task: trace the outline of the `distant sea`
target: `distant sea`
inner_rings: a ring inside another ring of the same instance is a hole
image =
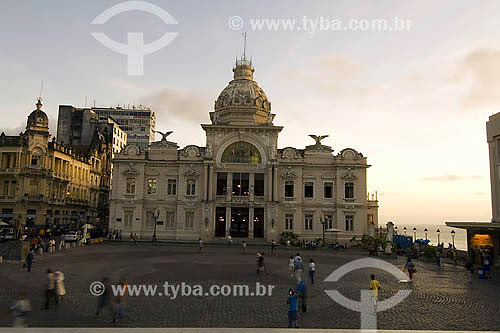
[[[452,243],[452,238],[451,231],[454,230],[455,232],[455,247],[459,250],[467,250],[467,238],[465,229],[454,228],[448,227],[445,225],[414,225],[396,224],[398,234],[404,234],[404,227],[408,228],[405,235],[413,237],[413,228],[416,227],[417,229],[417,239],[425,239],[425,234],[424,229],[427,228],[428,230],[428,235],[427,239],[429,239],[431,245],[437,245],[437,229],[441,230],[440,231],[440,242],[444,243],[446,248],[448,247],[448,243]]]

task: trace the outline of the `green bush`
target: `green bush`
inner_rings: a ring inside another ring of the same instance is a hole
[[[282,232],[280,235],[280,244],[285,245],[286,245],[287,240],[290,240],[291,245],[295,246],[300,245],[299,235],[295,233],[291,232]]]
[[[436,251],[437,253],[436,247],[428,245],[424,247],[423,254],[425,258],[427,258],[431,259],[436,257]]]

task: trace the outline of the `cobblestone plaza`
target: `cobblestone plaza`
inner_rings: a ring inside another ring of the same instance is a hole
[[[199,254],[197,247],[190,245],[172,245],[152,246],[146,243],[137,248],[128,244],[107,244],[84,248],[76,248],[55,254],[37,257],[31,273],[22,270],[19,263],[3,263],[0,267],[0,308],[7,309],[19,291],[26,291],[33,307],[29,320],[30,326],[43,327],[287,327],[287,311],[285,298],[288,288],[295,286],[294,280],[288,276],[288,259],[297,249],[280,249],[273,256],[264,248],[269,276],[257,276],[255,270],[255,252],[262,248],[250,245],[245,256],[236,243],[232,247],[208,246]],[[311,258],[317,262],[317,283],[311,286],[308,280],[308,312],[300,315],[300,328],[360,328],[360,314],[337,305],[323,290],[338,289],[344,296],[359,301],[361,289],[368,289],[369,275],[375,273],[382,286],[380,299],[386,299],[401,289],[411,288],[412,292],[408,298],[392,309],[378,313],[378,329],[456,330],[494,330],[500,327],[497,277],[490,280],[475,280],[469,285],[467,270],[448,264],[441,269],[430,263],[416,261],[417,271],[413,285],[401,284],[387,272],[370,269],[362,269],[349,273],[338,282],[324,282],[325,277],[345,263],[366,256],[359,250],[352,249],[343,251],[300,250],[306,263]],[[98,281],[104,276],[110,277],[114,285],[123,276],[131,285],[146,284],[162,285],[166,281],[171,284],[184,282],[193,285],[200,285],[207,288],[211,285],[249,285],[251,289],[259,282],[266,285],[274,285],[271,296],[254,297],[220,296],[199,297],[195,296],[171,298],[158,296],[142,296],[130,297],[127,307],[129,317],[112,324],[110,310],[95,318],[97,298],[90,294],[89,287],[93,281]],[[64,271],[67,295],[58,308],[42,310],[47,268]],[[0,326],[11,326],[10,316],[0,316]],[[387,260],[401,269],[404,264],[404,258]]]

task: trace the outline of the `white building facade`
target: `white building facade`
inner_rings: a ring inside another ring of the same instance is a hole
[[[220,94],[210,115],[211,123],[201,125],[206,133],[206,147],[190,145],[180,149],[176,143],[167,140],[167,132],[161,141],[153,142],[146,150],[129,143],[122,153],[116,155],[114,160],[112,192],[110,202],[110,229],[122,231],[124,235],[136,233],[143,239],[151,239],[155,233],[157,239],[196,239],[213,240],[231,236],[247,239],[279,240],[281,232],[293,232],[308,240],[323,237],[326,228],[325,238],[342,242],[368,233],[370,221],[378,226],[378,202],[367,195],[366,177],[368,165],[365,157],[354,149],[348,148],[334,154],[332,148],[321,144],[322,136],[313,136],[317,143],[302,149],[290,147],[278,149],[278,137],[283,127],[274,125],[270,102],[263,91],[253,79],[254,70],[250,62],[243,58],[233,68],[234,78]]]

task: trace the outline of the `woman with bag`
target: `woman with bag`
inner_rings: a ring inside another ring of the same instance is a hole
[[[404,270],[408,270],[409,282],[412,282],[413,279],[413,275],[416,271],[415,266],[411,259],[412,258],[408,258],[407,262],[404,268]]]

